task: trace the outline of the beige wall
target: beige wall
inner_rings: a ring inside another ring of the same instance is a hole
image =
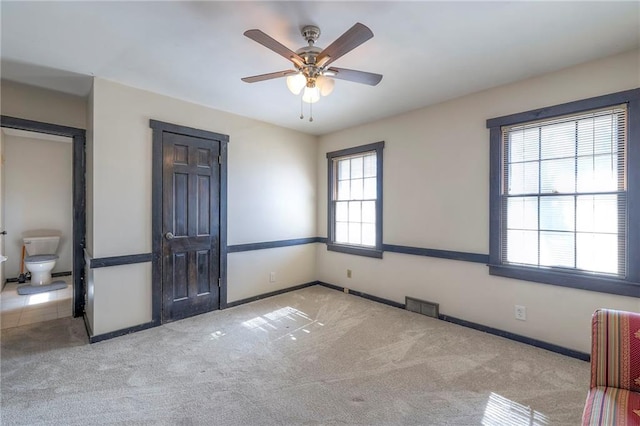
[[[384,243],[391,244],[488,254],[489,236],[489,132],[486,128],[486,119],[604,94],[640,87],[640,51],[635,51],[474,94],[437,105],[320,137],[318,156],[318,194],[326,194],[326,152],[384,140]],[[318,246],[317,257],[318,279],[399,302],[407,295],[440,303],[441,313],[589,353],[589,319],[592,311],[601,306],[640,311],[640,299],[564,288],[490,276],[486,265],[388,253],[380,260],[327,252],[325,246]],[[326,236],[326,197],[318,196],[318,235]],[[517,321],[514,317],[514,304],[526,305],[527,321]],[[346,268],[353,270],[353,278],[346,279]]]
[[[61,238],[57,253],[59,257],[52,272],[68,272],[72,270],[72,147],[71,138],[64,142],[5,135],[4,139],[5,157],[5,175],[6,183],[3,203],[5,207],[5,228],[8,234],[5,238],[7,260],[5,272],[8,279],[18,277],[20,269],[23,232],[43,229],[61,231]]]
[[[228,287],[228,301],[234,301],[249,298],[253,296],[283,289],[315,281],[316,244],[306,244],[308,245],[286,247],[275,249],[251,251],[242,253],[232,253],[228,255],[228,267],[234,283]],[[275,282],[270,282],[270,272],[275,272]]]
[[[95,79],[93,87],[93,129],[91,162],[92,166],[92,214],[93,231],[91,253],[95,257],[117,256],[151,252],[151,163],[152,133],[148,120],[153,119],[229,135],[228,158],[228,245],[316,236],[316,138],[311,136],[160,95],[128,87],[102,79]],[[150,264],[95,269],[89,285],[93,330],[95,335],[151,321],[151,273]],[[228,302],[315,280],[315,259],[313,245],[232,254],[228,258]],[[276,283],[269,283],[269,272],[276,272]]]
[[[67,126],[84,129],[86,125],[87,109],[87,102],[85,98],[4,80],[1,80],[1,92],[0,111],[3,115]]]

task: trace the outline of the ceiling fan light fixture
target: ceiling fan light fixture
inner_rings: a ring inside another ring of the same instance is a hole
[[[287,87],[294,95],[298,95],[306,85],[307,83],[306,77],[301,73],[298,73],[291,75],[286,78]]]
[[[320,91],[318,87],[308,87],[308,86],[304,88],[302,99],[302,101],[303,101],[307,103],[313,103],[317,102],[320,98]]]
[[[317,77],[316,82],[316,87],[318,87],[322,96],[327,96],[332,93],[335,85],[335,80],[322,75]]]

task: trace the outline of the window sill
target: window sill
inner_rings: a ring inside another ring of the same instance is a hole
[[[327,250],[349,254],[362,256],[376,258],[383,258],[383,251],[378,249],[372,248],[367,248],[352,246],[334,244],[334,243],[327,242]]]
[[[618,279],[578,273],[569,273],[508,265],[495,265],[489,264],[489,271],[490,275],[499,276],[554,285],[585,290],[618,295],[634,297],[640,297],[640,283]]]

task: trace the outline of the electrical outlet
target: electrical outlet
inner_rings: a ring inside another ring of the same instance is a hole
[[[351,269],[347,269],[347,278],[351,278],[352,276],[352,271]]]
[[[271,283],[275,283],[276,281],[276,276],[275,272],[270,272],[269,277],[269,282]]]
[[[519,320],[525,321],[526,319],[526,307],[521,305],[515,305],[515,318]]]

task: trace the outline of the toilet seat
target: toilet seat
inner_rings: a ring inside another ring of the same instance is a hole
[[[34,255],[25,257],[25,263],[38,263],[51,261],[56,260],[60,257],[54,254],[49,254],[47,255]]]

